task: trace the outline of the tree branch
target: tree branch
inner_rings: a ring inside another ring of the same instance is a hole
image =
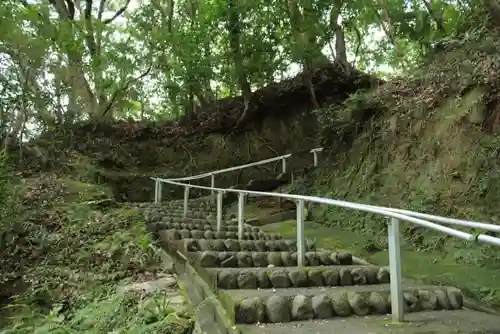
[[[100,3],[98,11],[98,15],[97,17],[99,21],[102,21],[102,17],[105,9],[105,6],[106,0],[101,0]]]
[[[56,10],[59,16],[62,20],[66,19],[73,20],[68,9],[67,5],[64,0],[49,0],[49,2]],[[74,16],[74,4],[73,6],[73,18]],[[72,3],[71,0],[66,0],[71,3]]]
[[[119,95],[128,90],[130,85],[134,82],[135,82],[143,78],[149,74],[152,69],[152,65],[150,65],[146,71],[137,77],[130,80],[126,82],[124,86],[122,88],[115,90],[110,100],[106,106],[102,113],[102,116],[105,116],[111,109],[113,105],[116,101],[118,99]]]
[[[91,57],[94,57],[96,54],[96,44],[94,38],[94,33],[92,19],[92,8],[93,0],[86,0],[86,6],[84,12],[84,17],[87,30],[85,37],[86,41]]]
[[[75,14],[75,6],[72,0],[66,0],[66,3],[68,11],[68,15],[71,20],[74,20]]]
[[[126,0],[126,2],[123,7],[122,7],[110,18],[103,21],[104,24],[108,24],[112,22],[121,15],[125,12],[131,0]]]
[[[422,0],[430,16],[435,22],[437,26],[437,27],[441,32],[446,33],[446,30],[443,22],[442,17],[438,17],[436,16],[432,7],[432,4],[426,0]]]
[[[354,54],[354,58],[352,66],[354,68],[356,64],[357,58],[359,54],[360,49],[362,44],[362,36],[360,31],[358,28],[354,23],[352,26],[355,31],[357,40],[357,46]]]

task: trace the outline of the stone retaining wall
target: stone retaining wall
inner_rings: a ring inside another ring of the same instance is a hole
[[[190,303],[195,313],[195,334],[236,334],[241,333],[237,330],[232,329],[234,317],[230,316],[227,311],[229,306],[225,307],[218,298],[214,292],[216,287],[216,283],[207,272],[200,268],[195,269],[195,264],[189,263],[188,259],[180,253],[175,244],[164,243],[162,249],[172,258],[173,266],[179,280],[184,287],[184,291],[186,291]]]

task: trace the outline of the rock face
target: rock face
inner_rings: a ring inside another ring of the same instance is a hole
[[[199,266],[201,271],[213,279],[220,293],[233,298],[235,319],[237,323],[247,324],[266,323],[277,323],[356,316],[361,317],[373,314],[387,314],[391,311],[389,283],[390,277],[388,268],[370,265],[359,265],[354,263],[352,255],[344,252],[335,252],[316,249],[314,243],[310,242],[305,257],[305,267],[297,267],[297,244],[295,240],[282,239],[279,235],[266,233],[257,228],[244,226],[246,231],[242,240],[238,240],[236,224],[229,222],[225,222],[221,231],[216,231],[215,222],[210,222],[212,206],[208,203],[191,212],[192,218],[180,218],[176,215],[164,217],[157,212],[169,212],[160,210],[149,216],[153,230],[157,232],[162,243],[178,250]],[[449,310],[458,309],[463,306],[463,299],[460,290],[452,288],[416,288],[404,290],[404,312],[416,312],[424,310]],[[171,204],[170,209],[175,209],[175,205]]]

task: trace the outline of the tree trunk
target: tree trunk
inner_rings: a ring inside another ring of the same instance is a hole
[[[496,0],[483,0],[483,2],[485,6],[490,14],[492,19],[492,23],[496,26],[500,26],[500,5],[498,1]]]
[[[317,52],[317,46],[315,42],[316,36],[312,35],[306,28],[305,30],[306,21],[299,9],[297,2],[294,0],[288,0],[288,11],[295,42],[295,57],[300,58],[304,69],[304,83],[308,88],[312,104],[314,109],[318,109],[320,107],[315,94],[315,90],[312,81],[312,76],[316,64],[316,60],[314,56]]]
[[[248,109],[251,96],[251,88],[246,76],[243,61],[243,56],[241,51],[240,38],[241,31],[239,15],[237,6],[234,3],[235,0],[228,0],[227,4],[228,6],[228,28],[230,47],[232,52],[235,69],[238,81],[244,100],[244,110],[237,121],[236,126],[237,127],[243,122],[245,121],[248,116]]]
[[[344,64],[347,64],[347,59],[345,37],[343,27],[338,23],[344,2],[343,0],[336,0],[334,6],[331,11],[330,22],[330,27],[335,35],[335,56],[336,60]]]

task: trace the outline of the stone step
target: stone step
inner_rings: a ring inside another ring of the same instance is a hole
[[[235,231],[222,231],[218,232],[211,230],[192,230],[184,229],[180,230],[176,229],[169,229],[165,230],[171,240],[190,239],[188,238],[201,239],[238,239],[238,233]],[[282,236],[278,234],[274,233],[258,232],[244,232],[243,240],[281,240]]]
[[[217,279],[217,286],[221,289],[260,289],[279,288],[300,287],[343,286],[378,284],[386,284],[390,282],[390,277],[388,268],[375,266],[339,266],[297,267],[252,268],[208,268],[207,271],[211,276]]]
[[[146,219],[160,220],[163,217],[167,216],[171,216],[180,218],[184,216],[184,212],[182,207],[180,208],[172,208],[161,206],[156,205],[150,207],[145,210],[144,215]],[[207,216],[212,216],[215,220],[216,214],[216,209],[203,209],[198,208],[188,207],[187,217],[194,218],[199,218],[206,219]]]
[[[185,223],[158,222],[157,222],[149,224],[149,229],[154,232],[162,230],[168,230],[172,229],[179,230],[194,230],[213,231],[217,231],[217,227],[215,224]],[[234,232],[238,232],[238,226],[230,225],[222,225],[219,232],[228,232],[226,231]],[[244,226],[244,232],[259,233],[262,231],[258,228],[248,226]]]
[[[186,252],[201,252],[205,251],[226,252],[297,252],[297,244],[296,240],[267,240],[269,241],[261,240],[250,240],[218,239],[214,240],[202,239],[184,239],[179,241]],[[310,241],[306,247],[306,251],[315,251],[315,245]]]
[[[332,334],[427,334],[469,334],[473,333],[492,334],[498,333],[500,317],[496,315],[466,309],[455,310],[423,311],[405,314],[405,324],[392,323],[391,315],[370,315],[363,317],[347,317],[316,320],[294,321],[286,323],[248,324],[240,324],[236,326],[242,333],[249,334]]]
[[[316,319],[326,319],[338,317],[359,316],[365,316],[373,314],[386,314],[390,312],[390,288],[388,284],[381,284],[377,285],[366,285],[343,287],[317,287],[280,289],[220,290],[220,293],[227,295],[233,300],[235,319],[236,323],[248,324],[263,323],[284,323],[294,321],[300,321]],[[446,310],[461,309],[463,305],[463,296],[461,291],[455,288],[423,285],[404,286],[404,312],[416,312],[426,310]]]
[[[188,203],[188,212],[197,212],[195,211],[204,212],[209,212],[216,213],[217,208],[215,203],[213,206],[208,205]],[[170,206],[165,207],[161,210],[170,211],[174,211],[178,212],[183,213],[184,209],[184,205],[185,204],[182,203],[178,204],[174,204]]]
[[[203,211],[197,210],[188,210],[187,215],[187,217],[198,218],[206,218],[207,216],[211,216],[212,218],[211,219],[215,220],[217,215],[217,214],[216,210],[208,210],[210,211],[204,210]],[[168,215],[174,217],[184,217],[184,214],[183,210],[170,210],[165,213]]]
[[[182,215],[172,215],[168,212],[150,211],[144,211],[144,217],[147,222],[153,222],[165,220],[168,221],[178,221],[179,219],[183,219],[198,220],[207,221],[207,217],[211,218],[211,216],[207,214],[190,213],[185,217]],[[208,219],[215,222],[216,219]]]
[[[156,221],[160,222],[177,223],[196,224],[213,225],[217,225],[217,224],[216,220],[211,220],[196,218],[185,218],[173,217],[165,216],[167,217],[163,217],[159,220]],[[238,226],[238,222],[237,221],[229,220],[223,220],[221,225],[230,226]],[[254,232],[261,229],[258,227],[253,227]],[[251,227],[253,226],[246,224],[245,223],[246,226]]]
[[[206,268],[223,267],[245,268],[248,267],[268,267],[269,265],[277,267],[286,267],[297,266],[297,252],[226,252],[204,251],[202,252],[186,252],[187,255],[190,260],[197,263],[201,266]],[[352,255],[348,253],[326,252],[306,252],[305,265],[308,266],[331,265],[333,261],[343,265],[353,265]]]
[[[155,220],[156,221],[166,222],[177,223],[182,223],[201,224],[216,224],[216,220],[208,220],[204,218],[174,217],[168,216],[164,216],[159,219]],[[225,222],[223,222],[227,225],[232,225],[232,223],[228,224]]]
[[[187,203],[192,204],[200,206],[215,205],[216,203],[216,198],[215,196],[212,198],[197,198],[189,199]],[[181,199],[177,199],[179,200],[173,200],[166,202],[162,202],[162,205],[167,207],[182,206],[185,200]]]

